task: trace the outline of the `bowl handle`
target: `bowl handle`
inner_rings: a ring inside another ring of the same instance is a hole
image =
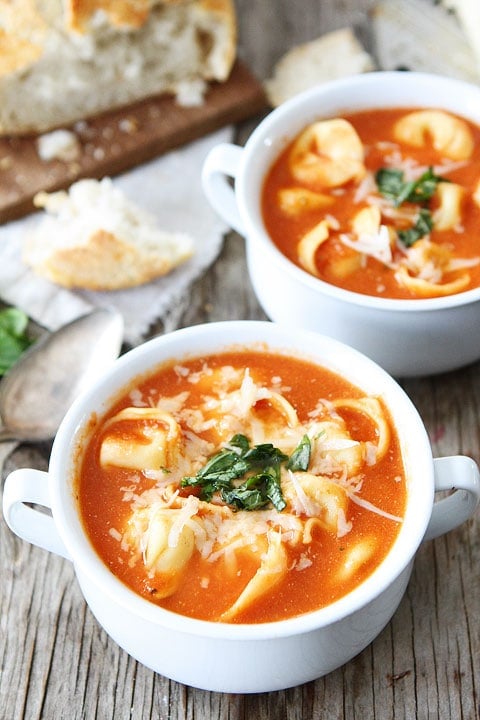
[[[14,533],[23,539],[42,548],[55,553],[67,559],[71,558],[57,530],[52,516],[30,507],[25,503],[35,503],[51,509],[48,484],[48,473],[34,469],[22,468],[14,471],[6,478],[3,499],[3,513],[7,524]],[[478,466],[471,458],[464,456],[434,458],[435,492],[453,490],[452,494],[434,503],[431,518],[423,540],[431,540],[459,526],[473,515],[480,501],[480,472]]]
[[[433,539],[455,528],[471,517],[475,511],[480,501],[480,471],[474,460],[465,456],[453,456],[434,459],[435,492],[453,490],[452,494],[434,503],[431,518],[423,540]]]
[[[202,170],[202,185],[207,198],[214,209],[228,224],[240,234],[245,235],[244,226],[238,208],[234,191],[227,178],[236,178],[243,150],[241,147],[228,143],[223,143],[214,147],[207,155]]]
[[[71,560],[69,554],[57,530],[52,516],[36,509],[30,507],[25,503],[34,503],[51,509],[48,482],[48,473],[34,469],[22,468],[14,471],[6,477],[3,499],[3,513],[7,524],[13,532],[21,538],[33,544]]]

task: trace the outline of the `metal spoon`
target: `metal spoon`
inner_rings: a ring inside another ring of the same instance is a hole
[[[120,352],[123,334],[123,320],[118,312],[107,309],[98,309],[73,321],[54,332],[43,335],[25,352],[0,382],[0,442],[8,440],[41,441],[53,438],[66,412],[78,394],[113,362]]]

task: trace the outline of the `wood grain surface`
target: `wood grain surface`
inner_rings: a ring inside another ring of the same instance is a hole
[[[42,190],[51,192],[67,187],[80,178],[100,178],[117,174],[226,125],[239,122],[265,109],[266,102],[262,86],[244,63],[237,61],[226,83],[211,83],[201,106],[181,107],[170,95],[151,98],[75,125],[70,130],[78,140],[79,155],[69,162],[58,159],[44,160],[38,155],[37,136],[0,138],[0,223],[20,217],[33,210],[33,195]]]
[[[418,552],[408,589],[393,619],[371,646],[343,667],[317,681],[284,691],[253,695],[230,695],[200,691],[172,682],[138,664],[107,637],[85,605],[70,563],[21,541],[0,522],[0,720],[95,720],[382,720],[478,720],[480,716],[480,520],[478,516],[443,537],[423,544]],[[286,0],[237,0],[240,31],[240,54],[261,78],[269,75],[273,62],[294,43],[305,41],[329,30],[351,24],[361,31],[368,25],[368,0],[304,0],[299,4]],[[480,362],[441,376],[401,381],[404,388],[417,407],[429,433],[435,456],[467,454],[480,462]],[[255,299],[247,276],[243,239],[230,232],[218,261],[190,290],[165,329],[224,319],[258,319],[264,316]],[[4,476],[18,466],[47,467],[50,444],[0,446]],[[242,143],[255,125],[252,121],[238,127],[238,142]],[[161,322],[151,332],[162,332]]]

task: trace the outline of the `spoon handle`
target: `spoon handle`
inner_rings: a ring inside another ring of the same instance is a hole
[[[0,427],[0,442],[13,441],[17,441],[18,439],[9,429],[4,427]]]

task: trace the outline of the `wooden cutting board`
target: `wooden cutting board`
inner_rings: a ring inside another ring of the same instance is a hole
[[[57,160],[45,161],[38,156],[36,136],[0,138],[0,223],[23,216],[33,210],[33,196],[42,190],[50,192],[67,187],[79,178],[112,176],[226,125],[241,121],[266,109],[266,101],[262,86],[243,63],[237,61],[228,80],[224,83],[214,83],[210,86],[203,105],[189,108],[181,107],[170,97],[162,96],[146,100],[118,111],[109,113],[76,125],[74,131],[81,145],[81,152],[77,160],[66,162]]]

